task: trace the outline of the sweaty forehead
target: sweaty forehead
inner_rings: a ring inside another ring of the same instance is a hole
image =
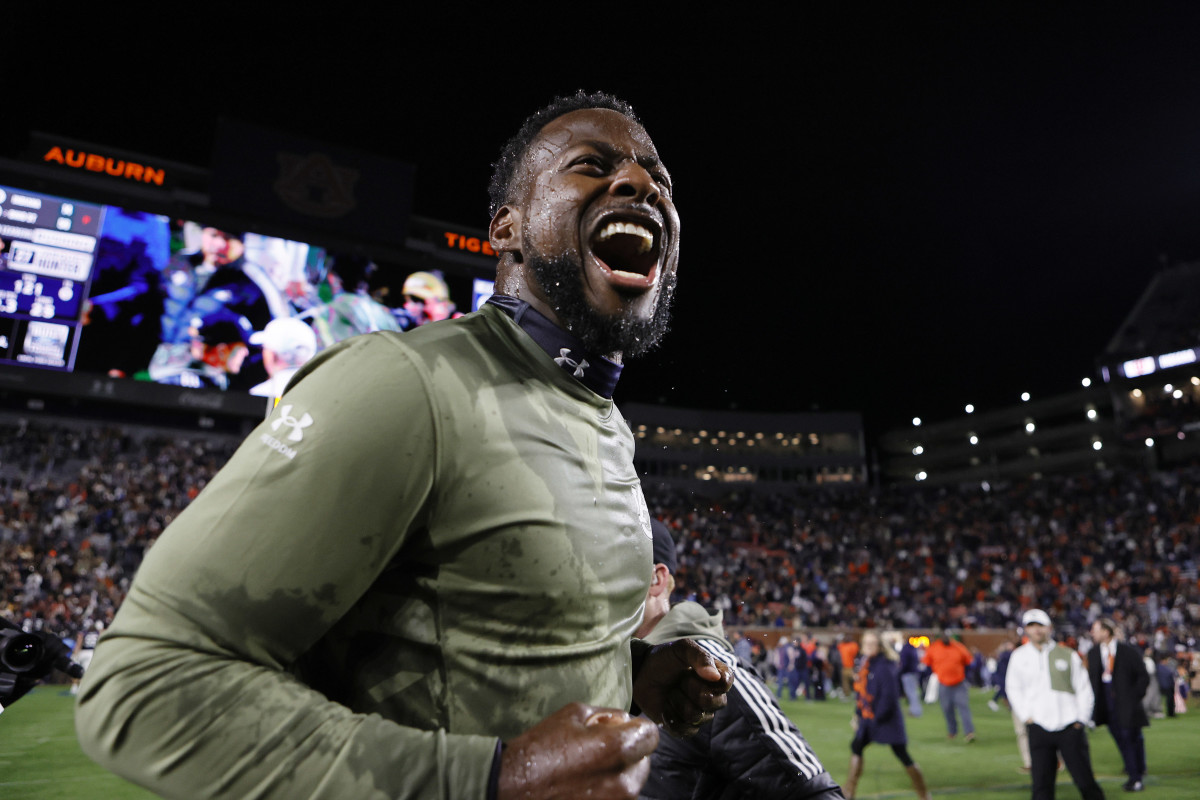
[[[553,120],[544,127],[530,145],[527,164],[535,171],[546,162],[569,148],[589,142],[606,144],[610,147],[639,159],[651,158],[657,160],[657,152],[648,134],[640,125],[619,112],[608,109],[581,109],[563,115]]]

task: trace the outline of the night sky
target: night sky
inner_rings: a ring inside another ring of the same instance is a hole
[[[612,6],[563,13],[425,16],[412,13],[272,17],[259,10],[221,16],[195,6],[186,25],[142,17],[14,21],[4,39],[2,155],[15,154],[30,128],[207,166],[218,116],[224,115],[407,161],[417,165],[416,214],[485,228],[490,163],[526,115],[555,96],[581,87],[615,92],[635,105],[673,176],[684,231],[675,329],[660,352],[629,364],[617,400],[762,411],[857,410],[874,433],[912,418],[942,419],[972,402],[981,410],[1016,402],[1022,390],[1041,397],[1075,388],[1163,263],[1200,259],[1200,12],[1191,4],[1007,4],[987,10],[949,3],[851,11],[804,10],[781,18],[700,11],[695,4],[671,4],[681,15]]]

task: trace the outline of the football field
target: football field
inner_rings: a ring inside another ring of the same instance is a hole
[[[38,687],[0,715],[0,798],[7,800],[119,800],[148,798],[152,795],[99,768],[83,755],[73,735],[72,699],[62,687]],[[991,693],[973,689],[971,701],[978,733],[977,742],[947,741],[939,707],[927,706],[921,719],[907,718],[910,753],[923,769],[933,796],[993,800],[1030,797],[1028,777],[1019,773],[1020,762],[1008,711],[991,712],[985,704]],[[1143,796],[1157,800],[1196,800],[1200,793],[1200,709],[1193,708],[1186,714],[1156,721],[1145,731],[1149,772]],[[834,699],[825,702],[783,701],[784,710],[795,720],[837,781],[845,779],[849,756],[851,704]],[[873,745],[865,750],[865,769],[859,784],[858,798],[904,798],[913,796],[906,774],[887,746]],[[1108,797],[1123,797],[1120,757],[1106,729],[1097,729],[1090,734],[1093,767]],[[1059,775],[1058,798],[1079,797],[1065,772]]]

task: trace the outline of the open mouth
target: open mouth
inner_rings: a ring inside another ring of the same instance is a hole
[[[601,225],[593,236],[590,244],[592,253],[603,268],[607,270],[615,284],[632,288],[647,288],[652,284],[656,274],[661,250],[661,232],[655,224],[645,221],[611,220]]]

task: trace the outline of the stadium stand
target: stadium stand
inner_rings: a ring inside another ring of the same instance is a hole
[[[918,486],[876,490],[861,486],[816,487],[788,494],[734,493],[706,498],[678,489],[656,489],[647,497],[652,512],[670,526],[680,549],[676,596],[725,611],[726,626],[798,628],[928,627],[1010,628],[1024,607],[1046,608],[1079,636],[1098,615],[1113,616],[1133,638],[1164,652],[1194,649],[1200,624],[1200,491],[1200,467],[1152,473],[1107,471],[965,488]],[[135,427],[100,427],[79,421],[13,417],[0,418],[0,613],[28,630],[45,630],[70,639],[89,621],[109,622],[148,546],[236,449],[236,437]]]

